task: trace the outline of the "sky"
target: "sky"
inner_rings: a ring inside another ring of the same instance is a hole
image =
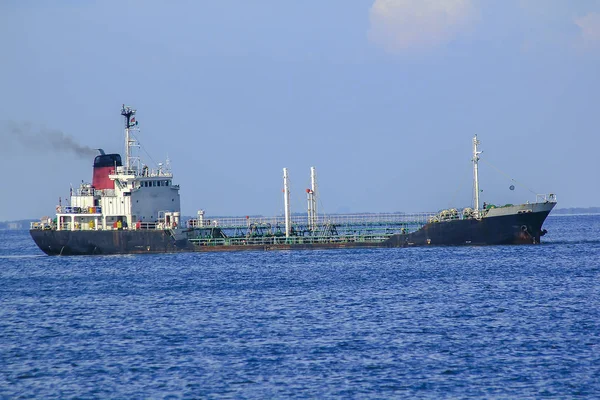
[[[201,208],[209,215],[279,215],[283,213],[282,168],[289,168],[292,212],[305,212],[311,165],[317,168],[320,212],[333,213],[432,211],[472,205],[472,138],[476,133],[481,143],[480,182],[482,202],[501,204],[534,201],[536,193],[556,193],[559,208],[600,206],[600,100],[600,1],[536,0],[335,0],[321,1],[253,0],[162,0],[1,0],[0,7],[0,147],[4,173],[0,199],[0,221],[51,216],[60,197],[67,198],[70,186],[91,180],[94,149],[123,153],[123,122],[119,111],[123,103],[137,109],[142,158],[151,166],[169,157],[180,190],[183,215],[193,215]]]

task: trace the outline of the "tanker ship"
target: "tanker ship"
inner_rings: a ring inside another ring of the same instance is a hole
[[[71,192],[64,205],[60,199],[54,217],[45,217],[31,225],[30,234],[39,248],[48,255],[90,255],[189,252],[265,250],[315,249],[432,246],[466,246],[522,244],[539,244],[541,238],[547,231],[541,226],[556,203],[555,194],[536,195],[536,202],[498,206],[484,203],[480,207],[478,169],[480,143],[476,136],[472,139],[473,157],[473,205],[458,210],[454,208],[432,213],[415,213],[328,215],[317,210],[318,189],[315,167],[311,168],[311,186],[306,192],[308,206],[306,215],[293,215],[290,211],[290,193],[287,169],[283,168],[284,215],[273,217],[206,217],[204,210],[199,210],[196,217],[185,221],[181,218],[179,186],[174,183],[169,161],[151,169],[132,153],[138,145],[135,135],[138,128],[134,109],[123,105],[121,112],[125,122],[125,146],[124,161],[120,154],[107,154],[103,151],[94,159],[92,183],[82,183],[79,188]]]

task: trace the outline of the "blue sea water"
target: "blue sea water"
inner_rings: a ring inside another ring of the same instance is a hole
[[[599,398],[600,390],[600,215],[549,216],[542,246],[511,246],[264,252],[75,257],[49,257],[41,254],[25,231],[0,231],[0,398],[469,398]]]

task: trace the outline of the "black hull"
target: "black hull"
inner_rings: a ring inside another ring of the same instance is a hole
[[[475,219],[454,220],[427,224],[417,231],[409,234],[397,234],[378,242],[361,242],[345,241],[340,238],[332,237],[330,242],[285,244],[279,243],[235,245],[198,246],[185,239],[175,240],[168,231],[155,230],[66,231],[44,230],[30,230],[31,236],[40,249],[49,255],[87,255],[161,253],[226,251],[272,250],[384,247],[491,245],[524,244],[538,244],[543,233],[542,226],[550,210],[538,212],[506,215]]]
[[[148,230],[72,231],[40,230],[30,230],[31,236],[40,249],[49,255],[83,255],[161,253],[168,253],[184,251],[193,251],[193,247],[187,240],[181,241],[175,241],[167,231],[159,230]]]
[[[536,244],[540,244],[540,238],[547,232],[541,229],[543,224],[550,211],[544,211],[535,213],[505,215],[479,219],[468,219],[426,224],[422,229],[408,235],[395,235],[390,239],[392,247],[409,246],[436,245],[445,246],[476,245]]]

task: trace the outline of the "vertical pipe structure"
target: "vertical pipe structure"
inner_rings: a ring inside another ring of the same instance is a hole
[[[479,212],[479,187],[478,168],[479,154],[481,154],[481,151],[478,151],[478,146],[480,142],[477,138],[477,134],[473,138],[473,160],[472,158],[473,166],[474,192],[474,208],[476,217],[479,217],[480,213]]]
[[[313,194],[311,189],[309,188],[310,189],[306,189],[307,196],[307,200],[308,208],[307,207],[308,212],[307,216],[308,228],[311,232],[315,230],[314,229],[312,222],[312,204],[313,204],[312,200]]]
[[[130,168],[130,145],[129,147],[130,139],[129,126],[127,126],[125,130],[125,167],[128,172]]]
[[[131,168],[130,161],[131,157],[131,153],[130,149],[131,145],[130,132],[130,128],[136,125],[135,118],[134,118],[136,111],[132,109],[128,105],[127,107],[123,104],[121,112],[121,115],[125,117],[125,167],[128,172]]]
[[[311,228],[314,232],[317,228],[317,223],[318,225],[317,216],[317,202],[318,194],[317,185],[316,168],[311,166],[311,208],[310,206],[311,212],[311,218],[310,222]]]
[[[290,234],[291,221],[290,212],[290,199],[289,180],[287,168],[283,168],[284,192],[284,197],[285,219],[285,229],[286,239],[289,238]]]

